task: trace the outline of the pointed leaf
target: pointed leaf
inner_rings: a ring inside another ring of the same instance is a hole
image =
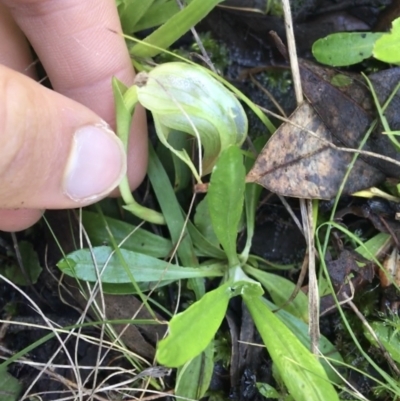
[[[179,313],[172,318],[169,324],[169,333],[167,337],[159,342],[157,347],[156,358],[160,364],[170,367],[178,367],[183,365],[201,353],[209,344],[214,337],[223,320],[232,292],[228,283],[214,290],[207,293],[198,301],[193,304],[183,312]]]
[[[170,254],[173,247],[172,243],[169,239],[153,234],[153,233],[120,220],[107,217],[103,217],[98,214],[89,211],[83,210],[82,215],[82,222],[93,246],[107,245],[110,241],[110,232],[117,244],[123,242],[122,248],[141,253],[158,258],[165,258]]]
[[[324,400],[339,401],[339,398],[333,386],[330,382],[322,366],[315,356],[311,354],[289,329],[274,315],[264,303],[261,297],[249,297],[245,295],[243,297],[253,319],[267,349],[280,374],[281,377],[290,393],[296,401],[319,401]]]
[[[144,58],[149,57],[153,57],[158,54],[161,50],[145,44],[154,45],[162,49],[166,49],[208,14],[221,0],[193,0],[190,4],[172,17],[163,25],[150,35],[141,43],[136,44],[131,50],[131,54],[136,57],[140,57]]]
[[[103,283],[111,283],[116,284],[131,283],[130,273],[133,276],[136,282],[149,282],[161,280],[175,280],[200,277],[215,277],[223,275],[223,270],[219,264],[199,267],[183,267],[160,260],[148,255],[120,249],[121,254],[125,261],[129,266],[129,272],[127,272],[121,263],[118,256],[111,247],[101,246],[92,249],[93,254],[87,249],[78,250],[69,254],[67,258],[60,261],[57,265],[65,274],[78,279],[91,282],[96,282],[100,278]]]
[[[125,0],[123,6],[124,7],[120,7],[119,12],[120,19],[123,30],[124,33],[131,34],[134,30],[135,26],[140,19],[145,15],[147,11],[153,4],[154,0],[145,0],[147,1],[139,0]]]
[[[329,358],[330,362],[328,362],[322,358],[320,360],[321,364],[324,368],[331,382],[336,383],[341,383],[342,381],[337,372],[332,364],[334,364],[333,360],[338,361],[341,367],[343,363],[343,359],[333,344],[325,337],[321,336],[319,340],[318,348],[325,357]],[[285,310],[280,310],[274,313],[306,348],[310,349],[311,342],[309,332],[309,325],[304,322]],[[271,311],[275,311],[278,307],[264,298],[263,301]]]
[[[218,239],[226,253],[231,267],[238,263],[236,248],[236,241],[239,222],[243,211],[245,184],[245,169],[242,154],[239,148],[235,146],[231,146],[222,153],[213,171],[210,182],[207,197],[211,219],[214,231]]]

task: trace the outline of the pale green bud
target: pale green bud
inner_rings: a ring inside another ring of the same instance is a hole
[[[201,176],[210,173],[222,151],[230,145],[241,145],[246,138],[248,126],[247,117],[241,105],[232,92],[225,87],[214,78],[202,67],[180,62],[172,62],[158,66],[148,73],[139,73],[135,80],[139,102],[147,109],[151,111],[153,115],[158,136],[162,143],[188,164],[190,168],[196,170],[186,152],[171,147],[168,142],[168,135],[173,130],[182,131],[199,138],[203,151]],[[199,175],[196,171],[195,176],[199,179]]]

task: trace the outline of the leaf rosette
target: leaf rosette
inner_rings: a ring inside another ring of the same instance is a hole
[[[197,180],[201,181],[200,177],[211,172],[221,152],[231,145],[241,145],[246,138],[248,126],[247,117],[240,103],[232,93],[214,78],[205,68],[181,62],[173,62],[160,65],[148,73],[143,72],[137,75],[135,81],[138,101],[153,114],[157,134],[161,142],[189,166]],[[201,145],[203,151],[201,167],[198,172],[186,151],[174,148],[168,141],[169,137],[173,131],[180,131],[194,136]]]

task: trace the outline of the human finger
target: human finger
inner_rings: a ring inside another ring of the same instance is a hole
[[[122,31],[114,0],[66,0],[62,1],[44,0],[3,0],[34,48],[45,68],[54,89],[58,92],[87,106],[114,127],[115,120],[114,116],[115,112],[111,83],[111,78],[115,76],[127,85],[132,85],[134,73],[124,38],[116,33]],[[147,129],[144,111],[139,107],[134,116],[130,139],[128,168],[131,185],[135,187],[142,181],[147,165]]]

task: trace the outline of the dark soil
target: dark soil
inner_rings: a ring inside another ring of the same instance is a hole
[[[276,112],[275,105],[246,77],[245,70],[262,67],[268,72],[254,75],[272,94],[288,115],[295,109],[294,95],[290,86],[290,76],[287,63],[276,49],[268,31],[275,30],[283,40],[285,35],[282,21],[278,18],[238,10],[216,9],[199,26],[200,31],[207,32],[228,50],[229,59],[222,73],[256,103]],[[257,381],[277,385],[272,374],[272,363],[266,351],[258,347],[252,347],[233,341],[239,339],[245,342],[261,342],[247,311],[239,301],[231,303],[220,339],[229,338],[234,353],[228,365],[221,360],[216,363],[211,388],[212,399],[226,399],[243,401],[264,399],[255,387]],[[381,12],[382,5],[388,5],[389,1],[332,1],[314,0],[302,2],[303,6],[295,9],[295,28],[299,56],[309,58],[311,44],[317,39],[338,30],[370,30],[388,28],[391,14]],[[258,210],[256,232],[252,252],[276,264],[291,264],[293,268],[283,273],[296,283],[305,250],[304,238],[277,197],[265,191],[264,198],[268,200]],[[80,315],[81,304],[69,298],[73,307],[66,305],[59,297],[57,280],[51,275],[59,276],[58,270],[54,267],[60,256],[43,223],[17,236],[34,244],[44,270],[36,285],[23,287],[27,295],[32,298],[49,318],[64,327],[75,323]],[[353,232],[367,239],[380,231],[390,232],[400,241],[400,224],[395,219],[396,205],[381,201],[356,201],[349,197],[342,200],[339,213],[340,222]],[[70,369],[55,369],[43,374],[37,379],[40,370],[17,361],[9,366],[9,372],[21,382],[25,389],[35,380],[31,394],[40,394],[43,401],[55,400],[72,395],[67,384],[76,380]],[[371,319],[378,318],[378,312],[387,306],[394,307],[399,300],[397,292],[379,290],[379,280],[373,275],[368,277],[354,271],[357,281],[355,302]],[[354,347],[337,313],[333,310],[321,319],[322,334],[335,344],[348,363],[374,374]],[[43,324],[42,318],[33,310],[31,303],[17,291],[4,282],[0,284],[0,303],[1,319]],[[8,359],[7,350],[14,354],[44,337],[49,332],[26,326],[3,324],[0,333],[0,357]],[[72,339],[67,340],[64,351],[58,353],[53,363],[63,365],[69,364],[66,351],[76,359],[77,366],[95,365],[98,355],[106,352],[95,345]],[[60,345],[59,340],[53,338],[33,348],[23,357],[36,362],[48,362]],[[135,337],[135,344],[143,343],[142,352],[135,350],[150,360],[158,333],[139,329],[141,337]],[[17,264],[10,235],[1,233],[0,264]],[[351,373],[349,380],[367,399],[374,399],[372,381],[362,376]],[[331,259],[338,260],[342,252],[351,248],[340,232],[334,232]],[[111,351],[102,362],[103,367],[119,367],[128,364]],[[70,236],[64,233],[70,228],[57,224],[59,238],[65,249],[75,249]],[[159,294],[161,303],[169,309],[173,309],[176,295],[172,286],[167,293]],[[257,136],[266,133],[264,127],[250,117],[251,135]],[[91,388],[102,381],[110,372],[105,371],[96,378],[90,377],[84,387]],[[350,311],[346,311],[353,324],[356,334],[362,337],[362,328]],[[328,216],[332,205],[328,202],[321,202],[320,214]],[[98,330],[89,327],[83,333],[98,337]],[[326,299],[321,302],[329,310],[332,300]],[[91,371],[81,369],[81,376],[85,379]],[[291,204],[298,215],[297,201],[293,200]],[[173,375],[167,380],[173,388]],[[368,350],[369,344],[364,339],[363,344]],[[57,375],[67,379],[63,384]],[[380,356],[381,366],[387,366]],[[123,381],[124,376],[117,376],[117,380]]]

